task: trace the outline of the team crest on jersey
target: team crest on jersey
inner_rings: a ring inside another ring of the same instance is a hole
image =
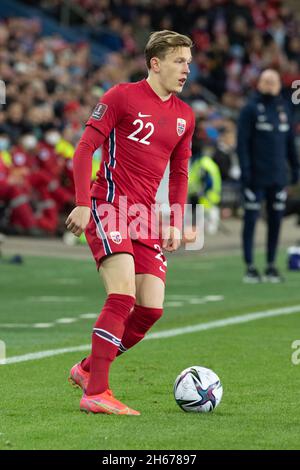
[[[183,134],[185,131],[186,126],[186,122],[185,120],[181,118],[177,118],[177,132],[178,136],[184,135]]]
[[[92,118],[96,119],[97,120],[101,120],[105,113],[108,107],[106,104],[102,103],[98,103],[94,109],[93,113],[92,114]]]
[[[288,121],[287,114],[285,112],[281,111],[279,114],[279,118],[282,123],[286,123]]]
[[[113,242],[117,244],[120,244],[122,241],[122,237],[120,233],[121,232],[116,231],[112,231],[111,233],[110,231],[110,237]]]

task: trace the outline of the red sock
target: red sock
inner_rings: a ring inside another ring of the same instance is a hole
[[[134,310],[130,313],[125,322],[125,329],[122,338],[117,355],[118,356],[124,352],[128,349],[132,347],[144,338],[145,334],[162,315],[164,309],[157,309],[151,308],[135,305]],[[81,366],[86,372],[90,372],[91,355],[81,361]]]
[[[116,356],[123,334],[125,326],[125,321],[136,300],[132,296],[120,294],[110,294],[94,327],[92,338],[92,349],[90,365],[90,377],[86,393],[88,396],[102,393],[109,388],[109,384],[108,379],[110,366]]]
[[[135,307],[128,317],[125,323],[125,328],[119,348],[117,355],[118,356],[132,347],[143,339],[147,331],[152,327],[154,323],[160,319],[163,313],[163,309],[152,308],[143,306],[135,305]]]

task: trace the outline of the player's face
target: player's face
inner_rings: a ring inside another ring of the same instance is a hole
[[[170,50],[166,55],[164,59],[159,60],[159,64],[160,68],[159,72],[160,82],[165,89],[168,93],[180,93],[182,90],[185,83],[190,72],[189,65],[192,59],[191,52],[189,47],[179,47],[174,50]]]

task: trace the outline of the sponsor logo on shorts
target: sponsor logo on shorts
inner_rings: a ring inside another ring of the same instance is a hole
[[[186,126],[186,122],[185,120],[181,118],[177,118],[177,132],[178,136],[184,135],[183,134],[185,131]]]
[[[113,231],[115,232],[110,232],[110,237],[113,242],[117,244],[120,244],[122,241],[122,237],[120,233],[121,232]]]
[[[93,113],[92,114],[92,118],[96,119],[97,120],[101,120],[105,113],[108,107],[107,105],[102,103],[98,103],[94,109]]]

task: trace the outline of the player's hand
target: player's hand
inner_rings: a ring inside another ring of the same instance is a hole
[[[89,207],[85,206],[77,206],[77,207],[73,209],[71,213],[69,215],[65,223],[66,226],[68,230],[72,232],[74,235],[78,237],[83,233],[87,226],[89,222],[90,218],[90,214],[91,212]]]
[[[162,246],[166,251],[171,252],[175,251],[180,247],[181,243],[181,233],[179,229],[171,226],[166,228],[163,232],[163,234],[162,238],[163,242]]]
[[[190,227],[186,227],[182,236],[182,243],[184,244],[195,243],[195,242],[197,238],[197,228],[196,226],[192,226]]]

